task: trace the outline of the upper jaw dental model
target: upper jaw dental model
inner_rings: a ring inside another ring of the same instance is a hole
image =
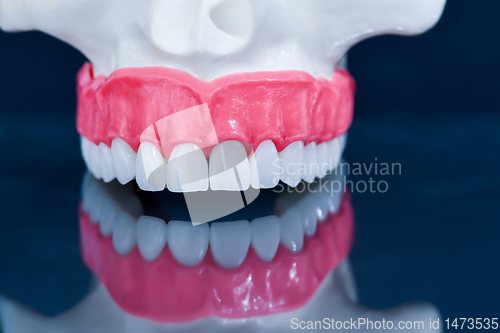
[[[184,192],[186,202],[197,203],[196,213],[187,204],[193,224],[213,221],[236,211],[212,212],[213,193],[226,193],[215,198],[220,201],[231,201],[236,191],[243,191],[246,204],[255,200],[259,189],[273,189],[281,182],[292,188],[303,182],[312,183],[338,170],[353,115],[355,83],[346,68],[346,51],[363,39],[383,34],[415,35],[424,32],[438,22],[446,0],[54,0],[46,11],[18,10],[0,11],[0,27],[6,31],[41,30],[76,47],[90,60],[79,71],[77,79],[77,129],[81,137],[82,154],[91,176],[84,182],[80,227],[85,261],[100,278],[120,307],[133,314],[160,321],[175,323],[209,317],[240,319],[299,309],[309,300],[332,269],[346,257],[352,242],[352,223],[348,196],[282,196],[277,199],[272,216],[199,226],[156,217],[146,212],[135,196],[127,192],[134,178],[142,191]],[[119,198],[104,200],[103,192]],[[316,230],[317,221],[325,223]]]

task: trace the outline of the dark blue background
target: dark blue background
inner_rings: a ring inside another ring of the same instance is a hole
[[[351,162],[393,162],[402,164],[402,175],[385,178],[391,187],[386,194],[354,193],[353,200],[357,221],[357,238],[351,257],[362,305],[373,307],[388,307],[411,301],[422,300],[436,304],[444,317],[500,317],[499,261],[500,165],[500,75],[499,54],[500,26],[498,22],[500,0],[450,0],[440,23],[427,34],[417,37],[383,36],[366,41],[354,47],[349,56],[349,67],[358,84],[355,116],[345,157]],[[46,314],[61,313],[79,301],[87,291],[91,275],[81,262],[78,241],[77,207],[83,166],[75,126],[75,74],[84,60],[83,56],[62,42],[37,32],[17,34],[0,34],[0,144],[2,151],[0,165],[0,292]],[[353,177],[355,182],[370,177]]]

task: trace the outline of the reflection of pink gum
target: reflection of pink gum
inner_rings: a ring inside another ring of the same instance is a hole
[[[305,72],[297,71],[263,72],[245,73],[228,75],[209,82],[203,82],[181,71],[162,67],[125,68],[117,70],[107,78],[101,76],[94,78],[91,65],[86,63],[78,74],[78,104],[77,127],[80,134],[96,144],[103,142],[110,148],[113,138],[121,137],[136,151],[141,142],[141,136],[147,130],[151,139],[156,138],[149,127],[155,124],[167,159],[177,143],[197,143],[201,148],[212,146],[215,141],[237,140],[251,145],[254,151],[263,140],[272,140],[280,152],[294,141],[314,142],[318,144],[332,139],[346,132],[352,120],[355,82],[345,69],[337,69],[331,80],[316,78]],[[181,116],[171,120],[166,120],[180,111],[198,107],[204,108],[206,103],[206,110],[196,122],[194,118]],[[210,122],[215,130],[215,139],[211,128],[199,130]]]
[[[114,251],[111,237],[104,238],[99,230],[99,226],[91,223],[87,214],[80,209],[80,222],[82,249],[85,262],[100,279],[107,288],[111,296],[122,309],[131,314],[162,322],[175,323],[191,321],[200,318],[211,316],[234,319],[265,315],[294,310],[303,306],[314,294],[328,273],[336,267],[347,255],[351,247],[353,238],[353,217],[349,193],[345,194],[339,212],[335,215],[330,215],[324,223],[319,223],[315,236],[306,239],[303,250],[299,253],[293,254],[281,245],[275,257],[271,263],[262,262],[251,247],[244,262],[239,268],[232,270],[225,269],[217,265],[209,250],[202,262],[196,267],[183,266],[176,261],[169,250],[165,248],[157,260],[153,262],[146,262],[135,247],[128,256],[122,257]]]

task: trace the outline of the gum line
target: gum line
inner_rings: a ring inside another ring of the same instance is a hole
[[[208,82],[203,82],[181,71],[161,67],[127,68],[116,70],[107,79],[103,76],[93,77],[92,66],[87,62],[78,73],[78,98],[77,129],[80,134],[96,144],[103,143],[110,147],[112,139],[119,137],[124,139],[136,152],[141,141],[141,134],[154,124],[170,115],[194,107],[206,104],[219,142],[233,140],[250,144],[255,149],[264,140],[273,140],[279,152],[295,141],[303,141],[306,145],[313,141],[319,144],[332,139],[347,132],[353,117],[355,82],[346,70],[337,68],[331,80],[316,78],[305,72],[297,71],[263,72],[233,74]],[[183,142],[193,142],[191,119],[177,122],[175,133],[169,133],[170,137],[161,139]],[[210,146],[212,142],[194,142],[201,147]],[[175,146],[175,144],[162,142],[164,146]],[[167,157],[171,151],[165,151]]]
[[[312,296],[328,273],[346,257],[351,247],[353,238],[353,217],[349,193],[345,193],[339,213],[333,215],[329,215],[325,222],[318,225],[315,236],[307,239],[302,252],[294,254],[281,245],[272,263],[263,263],[251,247],[244,262],[238,269],[228,270],[217,265],[209,251],[201,263],[195,267],[187,267],[178,263],[167,248],[155,262],[148,262],[143,259],[136,246],[128,256],[122,257],[114,251],[112,240],[101,235],[98,225],[92,224],[88,216],[80,207],[80,222],[82,251],[85,262],[104,284],[117,304],[125,311],[131,314],[157,321],[172,323],[186,322],[209,316],[232,319],[253,317],[294,310],[303,306]]]

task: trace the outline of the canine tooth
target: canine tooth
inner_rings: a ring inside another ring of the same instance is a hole
[[[251,184],[253,188],[257,189],[262,188],[274,188],[279,183],[280,173],[279,156],[275,144],[270,140],[262,141],[255,152],[250,158],[250,164],[252,176]]]
[[[251,179],[250,165],[247,156],[245,148],[242,143],[238,141],[231,140],[220,143],[214,147],[210,155],[209,167],[210,183],[210,188],[213,190],[221,190],[244,191],[248,189],[250,185]]]
[[[301,219],[299,211],[295,207],[286,211],[280,218],[280,237],[281,243],[287,247],[290,251],[297,252],[302,250],[304,239],[304,232]]]
[[[113,244],[115,249],[117,253],[123,256],[127,255],[134,247],[136,244],[137,239],[136,232],[136,219],[129,214],[121,210],[117,215],[114,221],[113,228]]]
[[[163,158],[156,146],[148,142],[143,142],[139,147],[136,162],[136,180],[138,185],[142,190],[149,191],[161,191],[165,188],[166,180],[166,166]]]
[[[137,154],[123,139],[119,138],[115,138],[112,142],[111,151],[112,161],[112,165],[114,173],[118,181],[123,185],[131,181],[135,178],[136,172],[136,162]]]
[[[302,162],[305,166],[305,172],[303,175],[303,179],[308,183],[312,183],[318,174],[319,167],[317,157],[317,147],[315,142],[311,142],[311,143],[304,147],[303,158]]]
[[[172,152],[167,165],[167,174],[166,178],[167,184],[167,188],[172,192],[186,192],[207,191],[209,186],[208,171],[208,164],[203,152],[196,144],[186,143],[176,146]]]
[[[330,170],[334,169],[337,166],[341,159],[341,157],[345,148],[346,143],[347,139],[347,134],[346,134],[339,136],[334,139],[327,142],[328,160],[332,162],[330,166]]]
[[[140,252],[145,260],[150,261],[156,260],[162,251],[167,241],[167,225],[164,220],[157,218],[146,216],[141,216],[137,222],[137,244]]]
[[[276,216],[272,215],[266,217],[254,219],[251,223],[251,242],[254,249],[258,255],[263,261],[268,262],[272,261],[277,251],[280,241],[280,220]]]
[[[281,161],[282,172],[281,179],[282,181],[292,187],[296,187],[302,179],[300,172],[300,164],[302,163],[304,150],[304,145],[302,141],[297,141],[292,143],[279,153],[279,157]]]
[[[101,179],[101,172],[99,158],[99,147],[84,137],[82,137],[81,142],[82,154],[86,163],[88,169],[93,175],[97,179]]]
[[[331,165],[329,160],[328,151],[328,142],[323,142],[317,146],[316,152],[317,160],[318,166],[319,164],[318,172],[317,176],[321,179],[325,177],[327,173],[331,170]]]
[[[221,266],[227,268],[235,268],[240,266],[245,259],[251,242],[251,227],[249,222],[241,220],[242,221],[226,222],[217,222],[212,224],[210,228],[210,246],[212,254],[216,262]]]
[[[207,251],[209,243],[209,228],[208,224],[203,224],[195,226],[188,222],[176,221],[169,221],[167,228],[168,230],[167,235],[169,247],[175,259],[182,264],[189,266],[197,266],[203,259]]]
[[[107,147],[104,143],[100,143],[98,147],[99,151],[99,156],[101,175],[104,182],[108,183],[112,181],[115,177],[114,172],[112,166],[112,162],[111,149]]]

